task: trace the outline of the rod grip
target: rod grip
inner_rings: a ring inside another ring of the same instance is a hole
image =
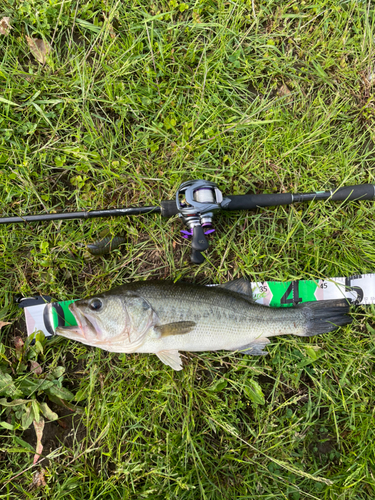
[[[253,210],[259,207],[267,207],[284,205],[288,205],[293,203],[308,202],[314,200],[349,201],[362,200],[371,200],[375,198],[375,185],[369,184],[363,184],[365,185],[347,186],[343,187],[336,190],[307,193],[300,193],[293,194],[289,193],[242,195],[230,195],[225,198],[221,205],[224,210]]]
[[[281,193],[279,194],[269,194],[247,195],[230,195],[225,197],[224,201],[221,205],[223,209],[228,210],[253,210],[259,207],[265,207],[281,205],[287,205],[293,203],[293,196],[289,193]],[[229,200],[229,203],[226,201]]]
[[[371,184],[362,184],[364,185],[348,186],[343,187],[333,192],[331,199],[334,201],[343,201],[348,200],[352,201],[357,200],[370,200],[374,199],[375,195],[375,185]]]
[[[170,200],[166,201],[162,201],[161,204],[161,215],[164,217],[169,218],[173,216],[178,214],[178,211],[175,200]]]

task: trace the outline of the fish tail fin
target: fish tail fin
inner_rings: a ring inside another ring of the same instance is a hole
[[[333,331],[339,327],[352,323],[352,318],[348,316],[350,305],[346,299],[340,299],[334,300],[307,302],[296,307],[303,309],[305,320],[305,327],[303,333],[294,334],[300,336],[312,336]]]
[[[340,300],[314,301],[304,303],[290,309],[290,313],[298,311],[299,320],[301,320],[301,310],[303,314],[303,320],[302,318],[303,328],[295,324],[295,330],[299,330],[299,334],[294,331],[288,332],[290,334],[305,337],[313,336],[333,331],[339,327],[352,323],[352,318],[348,316],[350,305],[346,300],[338,299]],[[262,349],[269,343],[269,339],[264,336],[254,340],[250,343],[237,348],[242,354],[259,355],[264,355],[268,353]],[[283,334],[288,334],[285,331]]]

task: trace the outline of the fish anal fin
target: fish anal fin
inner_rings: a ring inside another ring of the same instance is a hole
[[[240,352],[242,354],[250,355],[263,356],[268,354],[268,352],[263,350],[270,342],[268,338],[264,337],[263,337],[243,346],[239,347],[235,350]]]
[[[177,371],[181,371],[183,369],[182,365],[182,361],[179,353],[178,350],[164,350],[156,353],[156,354],[161,361],[165,364],[169,366],[173,369]]]
[[[164,337],[174,335],[181,335],[186,334],[193,330],[196,325],[196,323],[192,321],[181,321],[179,322],[174,322],[166,324],[154,326],[154,330],[161,336],[159,337]]]
[[[224,289],[232,291],[242,295],[243,296],[245,296],[248,300],[253,301],[252,294],[251,282],[250,281],[243,278],[240,278],[235,280],[218,285],[219,288],[224,288]]]

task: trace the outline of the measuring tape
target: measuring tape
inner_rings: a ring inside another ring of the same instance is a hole
[[[305,302],[346,298],[356,305],[375,304],[375,274],[365,274],[348,277],[329,278],[325,280],[321,279],[316,281],[310,280],[303,280],[284,282],[265,281],[265,282],[251,282],[254,301],[260,304],[271,307],[289,307]],[[74,300],[58,302],[44,302],[37,305],[23,305],[21,300],[18,305],[24,308],[28,335],[41,330],[45,336],[54,335],[55,329],[59,326],[71,326],[77,324],[74,317],[68,307]],[[30,299],[25,299],[25,303],[30,304]]]

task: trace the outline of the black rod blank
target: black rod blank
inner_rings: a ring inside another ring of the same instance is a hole
[[[131,216],[152,213],[160,213],[162,208],[158,207],[149,206],[147,207],[139,207],[123,208],[73,212],[52,213],[44,214],[26,215],[21,217],[17,216],[6,217],[0,218],[0,224],[6,224],[28,222],[60,220],[82,219],[86,219],[102,217],[121,216]]]

